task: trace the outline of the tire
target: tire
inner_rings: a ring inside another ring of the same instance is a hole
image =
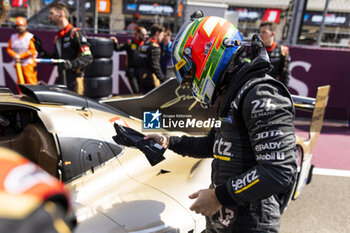
[[[94,58],[92,62],[93,63],[91,63],[85,67],[85,77],[96,77],[111,76],[113,71],[113,60],[109,58]]]
[[[108,38],[98,37],[90,37],[86,40],[88,40],[92,54],[94,58],[109,58],[113,56],[114,46],[114,41]]]
[[[111,95],[112,93],[112,77],[85,77],[84,79],[85,89],[85,93],[84,95],[91,98],[98,98],[107,97]]]

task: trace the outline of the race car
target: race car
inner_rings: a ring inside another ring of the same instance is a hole
[[[75,232],[135,232],[139,231],[148,232],[160,231],[165,232],[201,232],[205,227],[205,221],[203,217],[188,210],[192,201],[186,196],[204,187],[208,187],[210,183],[210,160],[201,160],[181,157],[168,150],[164,155],[167,159],[154,166],[150,165],[143,153],[136,149],[129,148],[116,144],[112,138],[116,133],[113,124],[117,123],[141,131],[141,121],[107,105],[54,86],[41,86],[19,85],[23,95],[14,95],[6,88],[0,89],[0,146],[15,150],[37,164],[52,175],[61,179],[71,191],[73,203],[79,224]]]
[[[164,154],[166,159],[156,165],[152,166],[140,150],[123,146],[115,142],[112,137],[116,135],[114,123],[140,131],[145,131],[142,110],[158,109],[163,112],[175,106],[176,111],[180,111],[176,104],[185,103],[184,111],[190,111],[195,105],[186,90],[180,90],[175,79],[170,79],[146,95],[139,97],[125,98],[117,97],[98,101],[81,96],[59,86],[29,85],[19,85],[22,95],[15,95],[7,88],[0,88],[0,146],[15,150],[37,164],[52,175],[62,180],[71,192],[74,207],[78,222],[76,232],[202,232],[205,228],[205,218],[188,210],[192,202],[187,196],[200,189],[209,187],[211,159],[196,159],[180,156],[168,150]],[[322,125],[324,111],[329,91],[325,86],[316,99],[300,98],[302,108],[315,109],[311,127],[318,132],[313,132],[309,141],[297,137],[301,156],[298,182],[295,190],[291,193],[290,198],[296,198],[307,181],[311,170],[312,148]],[[152,130],[170,135],[182,135],[183,132],[171,131],[157,128]],[[186,101],[192,102],[188,107]]]

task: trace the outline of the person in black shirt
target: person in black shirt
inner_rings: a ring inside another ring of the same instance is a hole
[[[91,60],[93,59],[89,44],[85,35],[80,29],[72,26],[69,22],[69,12],[65,3],[55,2],[50,5],[49,18],[53,24],[57,25],[60,30],[55,38],[55,51],[53,55],[47,54],[47,53],[42,57],[47,58],[54,58],[65,59],[64,63],[58,65],[58,70],[59,76],[55,83],[60,84],[66,84],[68,89],[73,90],[80,94],[84,94],[84,67],[93,61]]]
[[[273,68],[268,74],[282,82],[288,88],[290,78],[289,75],[289,65],[290,61],[289,52],[289,48],[286,46],[278,44],[275,40],[276,28],[276,24],[271,22],[262,22],[259,27],[259,35],[262,40],[270,58],[271,63],[273,66]]]
[[[160,41],[163,39],[164,33],[164,29],[161,25],[153,24],[150,29],[150,36],[148,40],[140,47],[140,63],[139,74],[140,88],[144,94],[150,91],[154,88],[160,85],[160,84],[164,79],[164,75],[161,70],[160,61],[161,49],[159,45]]]
[[[115,45],[115,51],[125,51],[127,52],[127,56],[126,65],[127,65],[126,72],[126,76],[127,76],[133,92],[135,94],[141,93],[140,92],[138,76],[138,69],[140,66],[139,58],[140,50],[140,46],[142,46],[147,36],[147,32],[145,28],[143,27],[138,27],[136,30],[135,34],[135,38],[131,40],[128,40],[127,43],[121,44],[119,44],[118,39],[115,37],[109,37],[114,41]]]

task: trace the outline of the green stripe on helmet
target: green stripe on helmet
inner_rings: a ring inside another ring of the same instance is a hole
[[[178,54],[181,57],[183,57],[182,51],[183,51],[185,45],[188,40],[189,36],[193,37],[201,22],[204,18],[196,20],[195,20],[187,31],[184,37],[182,38],[185,38],[181,41],[179,41],[180,45],[180,48]]]
[[[199,87],[201,79],[207,77],[208,72],[209,72],[209,76],[212,78],[220,61],[223,54],[224,54],[226,47],[221,44],[218,49],[218,50],[215,49],[217,45],[218,41],[218,37],[213,46],[213,48],[208,56],[210,58],[216,56],[218,59],[214,61],[213,59],[208,59],[204,67],[205,67],[205,69],[201,75],[200,79],[195,79],[197,87],[198,85]],[[224,39],[227,38],[231,38],[237,30],[237,29],[233,24],[231,28],[231,29],[227,31],[227,32],[224,37]]]

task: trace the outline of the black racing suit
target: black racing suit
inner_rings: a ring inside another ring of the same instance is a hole
[[[126,76],[127,76],[131,86],[134,93],[140,93],[139,83],[138,79],[138,75],[137,73],[140,66],[139,58],[140,52],[140,47],[145,43],[142,41],[138,41],[135,37],[133,40],[129,40],[127,43],[121,44],[116,43],[115,46],[115,51],[126,51],[127,53],[127,61]]]
[[[56,84],[64,84],[64,76],[66,76],[67,88],[71,90],[75,90],[76,78],[84,76],[84,67],[90,63],[91,63],[93,58],[91,52],[89,44],[86,37],[84,33],[70,24],[68,24],[65,28],[59,31],[55,39],[55,51],[53,55],[46,55],[43,57],[58,58],[68,60],[70,61],[72,65],[70,69],[64,70],[63,68],[63,64],[58,64],[58,70],[59,76],[57,80],[56,79]]]
[[[159,85],[164,80],[164,76],[161,70],[160,65],[160,60],[161,50],[159,45],[156,40],[151,38],[145,43],[140,47],[140,62],[139,75],[140,87],[143,91],[144,94],[148,92]]]
[[[212,163],[211,188],[216,187],[215,192],[218,199],[223,206],[221,210],[211,217],[207,217],[207,232],[279,232],[281,210],[286,203],[282,203],[292,188],[296,178],[296,143],[293,124],[294,112],[293,103],[289,93],[284,85],[264,73],[267,72],[252,63],[244,65],[239,72],[231,75],[231,80],[226,92],[221,101],[221,106],[218,114],[222,123],[221,127],[210,131],[206,137],[170,137],[169,148],[180,154],[198,158],[214,158]]]
[[[289,75],[289,62],[290,64],[289,48],[286,46],[277,44],[275,41],[274,43],[271,47],[267,47],[266,49],[270,58],[271,63],[273,66],[273,68],[268,74],[282,82],[286,87],[288,87],[290,78]]]

